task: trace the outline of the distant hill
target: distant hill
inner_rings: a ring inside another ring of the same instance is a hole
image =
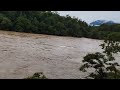
[[[108,24],[109,25],[114,24],[118,24],[113,21],[100,20],[97,20],[90,23],[91,26],[99,26],[103,24]]]

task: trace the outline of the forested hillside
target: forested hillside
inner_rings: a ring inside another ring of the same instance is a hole
[[[116,34],[120,34],[118,32],[120,32],[120,26],[119,24],[109,25],[102,25],[98,27],[90,26],[85,22],[77,18],[73,18],[68,15],[64,16],[60,16],[57,12],[45,11],[0,11],[0,28],[1,30],[5,30],[21,32],[33,33],[44,34],[57,35],[62,36],[66,36],[83,37],[99,39],[103,39],[109,34],[115,32],[117,32]]]

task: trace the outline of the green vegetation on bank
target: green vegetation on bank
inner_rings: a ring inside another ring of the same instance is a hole
[[[117,38],[116,33],[114,38],[114,34],[110,34],[104,42],[104,43],[100,45],[102,47],[103,51],[103,53],[98,52],[90,54],[87,54],[83,59],[83,64],[80,68],[80,71],[87,72],[89,68],[90,69],[92,70],[86,78],[101,79],[120,79],[120,69],[119,71],[120,66],[118,62],[114,61],[117,59],[114,56],[114,55],[119,53],[120,51],[120,38],[118,41],[118,36]]]
[[[47,79],[47,77],[41,72],[38,72],[34,73],[34,75],[23,79]]]
[[[120,24],[108,25],[106,25],[104,24],[98,27],[92,26],[90,26],[85,22],[77,18],[73,17],[73,18],[68,15],[64,16],[60,16],[57,12],[45,11],[0,11],[0,29],[3,30],[13,31],[20,32],[34,33],[43,34],[55,35],[64,36],[82,37],[97,39],[103,39],[109,34],[116,32],[116,33],[120,38]]]

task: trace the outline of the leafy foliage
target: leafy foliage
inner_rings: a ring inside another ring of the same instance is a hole
[[[65,16],[60,16],[57,12],[45,11],[0,11],[1,16],[0,18],[1,18],[3,22],[7,22],[5,24],[1,23],[0,28],[4,30],[11,30],[21,32],[37,33],[50,34],[54,35],[71,36],[79,37],[83,36],[82,33],[86,30],[87,30],[88,25],[85,22],[78,19],[74,17],[75,18],[71,18],[69,15]],[[11,28],[8,27],[9,25],[10,23]],[[6,28],[1,28],[4,26]],[[7,24],[8,26],[6,26]]]
[[[73,17],[73,18],[68,15],[64,16],[60,16],[57,12],[45,11],[0,11],[0,29],[3,30],[10,30],[20,32],[36,33],[47,34],[53,35],[66,36],[80,37],[84,37],[96,39],[105,39],[108,34],[116,33],[113,35],[118,35],[120,38],[120,24],[109,25],[105,24],[102,25],[97,27],[95,26],[90,26],[85,22],[77,18]]]
[[[12,24],[11,20],[3,15],[0,15],[0,29],[7,29],[5,30],[11,29],[12,25]]]
[[[47,79],[45,75],[44,76],[42,72],[37,72],[39,73],[35,73],[33,76],[25,78],[26,79]]]
[[[116,68],[119,66],[120,66],[116,61],[115,63],[115,59],[113,55],[118,53],[119,51],[120,53],[120,45],[119,41],[118,41],[111,37],[113,36],[109,35],[108,37],[109,38],[105,40],[103,44],[99,45],[102,46],[103,52],[103,53],[96,52],[95,54],[89,54],[84,57],[83,63],[84,63],[80,68],[81,71],[86,72],[88,68],[93,70],[93,72],[92,72],[87,76],[90,77],[91,77],[95,79],[115,79],[120,78],[120,71]]]

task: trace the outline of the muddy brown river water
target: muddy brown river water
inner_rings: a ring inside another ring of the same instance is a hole
[[[66,37],[47,35],[35,34],[31,34],[12,32],[4,31],[0,31],[0,78],[3,79],[21,79],[32,75],[36,72],[43,72],[48,78],[53,79],[79,79],[85,76],[87,74],[80,71],[79,72],[79,68],[81,64],[81,62],[84,56],[88,53],[99,51],[101,52],[102,51],[100,46],[99,46],[102,42],[103,41],[92,39],[82,38]]]

